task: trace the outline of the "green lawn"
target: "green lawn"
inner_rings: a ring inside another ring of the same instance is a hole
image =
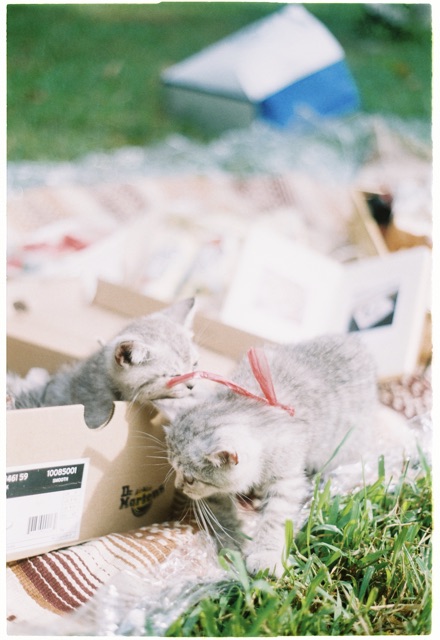
[[[431,481],[429,472],[414,482],[403,478],[392,492],[382,480],[349,496],[330,498],[328,486],[316,491],[308,524],[293,543],[287,526],[286,535],[291,551],[283,578],[273,581],[262,576],[250,579],[239,557],[230,556],[238,579],[220,589],[217,597],[206,598],[191,608],[168,628],[167,636],[208,637],[343,635],[428,635],[431,631],[432,586],[431,581],[432,556]]]
[[[161,140],[170,133],[178,132],[203,141],[210,136],[194,124],[177,121],[167,114],[159,78],[161,70],[278,8],[274,3],[163,2],[159,4],[90,5],[86,4],[36,5],[10,4],[7,11],[8,101],[8,159],[13,160],[60,160],[76,158],[90,151],[109,150],[128,145],[147,145]],[[393,29],[368,17],[362,4],[305,4],[307,8],[325,23],[342,44],[360,92],[364,111],[427,120],[431,118],[431,31],[415,22],[403,30]]]

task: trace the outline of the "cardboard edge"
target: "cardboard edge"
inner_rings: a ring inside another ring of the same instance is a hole
[[[109,428],[113,429],[113,424],[137,411],[139,406],[127,401],[113,401],[111,411],[106,421],[99,426],[94,428],[88,426],[85,420],[85,407],[81,404],[33,407],[8,410],[6,413],[6,422],[8,428],[15,423],[21,424],[22,421],[28,421],[34,416],[50,415],[62,419],[63,415],[73,414],[78,423],[78,428],[84,429],[85,433],[92,432],[99,432]],[[148,412],[148,417],[151,422],[161,418],[166,422],[167,418],[152,402],[142,404],[142,412]]]
[[[194,321],[194,335],[196,343],[203,347],[236,360],[243,356],[250,347],[267,344],[271,341],[256,336],[251,333],[238,329],[200,313],[196,313]],[[103,280],[98,280],[97,287],[93,303],[110,311],[130,317],[136,317],[143,313],[148,314],[160,311],[169,305],[149,297],[125,286],[116,284]]]
[[[23,366],[14,365],[14,372],[20,374],[24,375],[33,367],[41,367],[42,353],[44,354],[45,367],[49,373],[53,373],[59,369],[62,365],[73,363],[79,360],[67,351],[60,351],[47,346],[43,347],[37,343],[22,339],[8,334],[6,337],[6,363],[11,362],[11,353],[19,353]]]
[[[355,190],[352,194],[353,205],[354,205],[351,219],[349,223],[349,232],[353,243],[362,247],[371,256],[377,255],[381,256],[389,253],[388,247],[382,234],[376,222],[370,213],[366,201],[366,193]]]

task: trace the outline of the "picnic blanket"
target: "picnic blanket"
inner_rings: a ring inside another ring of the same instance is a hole
[[[414,139],[402,141],[382,129],[368,159],[351,176],[350,186],[328,179],[336,149],[310,145],[310,141],[264,133],[257,146],[245,133],[228,136],[205,149],[175,138],[166,147],[142,158],[135,171],[129,170],[142,153],[136,149],[105,158],[99,155],[78,165],[76,173],[66,164],[41,171],[38,166],[11,167],[12,180],[8,200],[8,278],[23,278],[42,273],[51,277],[85,274],[93,281],[103,277],[167,301],[197,290],[204,310],[214,315],[218,310],[241,243],[251,223],[262,217],[269,217],[274,228],[342,261],[362,257],[365,248],[353,243],[348,224],[353,209],[352,191],[380,190],[383,185],[401,196],[399,202],[404,219],[406,203],[419,213],[418,220],[429,218],[430,156]],[[180,504],[175,519],[121,534],[116,532],[88,542],[10,563],[6,568],[6,585],[8,632],[13,635],[144,635],[147,622],[153,635],[162,635],[177,615],[221,580],[228,579],[219,563],[211,542],[189,517],[183,518]],[[432,398],[429,361],[432,341],[427,333],[423,353],[424,366],[409,376],[380,383],[379,396],[384,404],[404,414],[418,430],[429,429]],[[136,252],[134,241],[141,228],[154,232],[155,243]],[[429,222],[427,230],[406,226],[403,233],[430,239]],[[338,154],[344,158],[344,130],[339,129]],[[180,169],[174,173],[150,170],[160,164]],[[350,138],[350,161],[360,147],[357,140]],[[234,167],[251,167],[251,172],[231,171]],[[318,155],[327,168],[315,168]],[[352,490],[348,485],[339,490]]]
[[[393,195],[393,222],[387,230],[387,240],[394,249],[415,241],[430,242],[432,231],[432,152],[425,134],[418,136],[422,127],[360,114],[356,118],[321,124],[304,135],[297,131],[281,133],[261,126],[229,132],[205,146],[175,135],[155,147],[121,149],[109,154],[95,153],[71,163],[9,163],[8,170],[8,278],[43,273],[54,277],[88,272],[90,278],[107,278],[166,301],[196,290],[205,305],[204,311],[218,311],[244,237],[253,223],[266,218],[273,229],[343,262],[364,256],[369,247],[353,240],[349,222],[353,214],[353,193],[386,191]],[[154,243],[136,242],[139,237],[154,238]]]

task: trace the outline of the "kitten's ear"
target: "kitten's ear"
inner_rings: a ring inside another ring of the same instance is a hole
[[[237,453],[232,451],[222,450],[208,455],[207,458],[215,467],[219,467],[237,465],[239,461]]]
[[[123,340],[116,344],[114,354],[115,360],[119,366],[126,367],[142,363],[147,361],[150,357],[149,351],[145,345],[134,340]]]
[[[179,301],[168,307],[162,310],[162,313],[176,322],[191,329],[195,313],[196,301],[194,297],[190,298]]]

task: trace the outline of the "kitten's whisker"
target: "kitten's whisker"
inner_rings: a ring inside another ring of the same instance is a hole
[[[158,451],[153,448],[147,447],[136,447],[137,450],[141,450],[145,452],[149,457],[157,459],[161,459],[167,461],[169,460],[167,454],[166,456],[165,452]]]
[[[142,441],[141,446],[157,450],[158,452],[166,454],[167,452],[167,448],[165,443],[159,439],[155,437],[150,434],[141,432],[135,432],[130,435],[129,439],[129,443],[133,445],[139,446],[139,441]]]
[[[219,533],[215,526],[215,520],[212,519],[211,514],[205,502],[202,500],[200,506],[203,512],[204,516],[208,524],[208,528],[207,532],[209,533],[211,537],[213,536],[221,548],[223,545]]]
[[[136,451],[142,451],[146,453],[149,457],[159,459],[168,460],[168,457],[164,451],[159,450],[158,451],[156,447],[147,445],[141,445],[134,443],[127,442],[127,448]]]
[[[168,462],[168,457],[165,455],[158,455],[154,453],[148,453],[146,454],[149,459],[162,460]],[[148,449],[147,447],[144,449]],[[138,447],[137,449],[139,449]]]
[[[220,544],[218,536],[214,529],[210,526],[209,518],[207,519],[206,515],[203,509],[204,506],[203,501],[195,501],[194,504],[196,508],[195,511],[197,523],[200,529],[202,530],[210,537],[214,534]]]
[[[200,510],[200,514],[203,515],[203,520],[208,523],[208,533],[210,533],[211,537],[214,537],[217,543],[220,548],[224,546],[224,540],[222,540],[220,533],[233,541],[235,546],[236,542],[225,527],[221,525],[218,519],[213,512],[205,500],[201,499],[202,500],[197,501],[197,505]]]
[[[139,441],[146,442],[149,446],[153,447],[153,446],[159,449],[161,449],[164,447],[159,447],[159,444],[153,440],[152,440],[147,437],[143,437],[142,434],[131,434],[129,440],[135,441],[138,443]]]
[[[143,410],[144,406],[144,402],[138,402],[138,399],[141,394],[142,388],[146,385],[141,385],[135,392],[133,396],[130,400],[127,400],[129,408],[133,411],[136,404],[137,408],[137,413],[139,413]]]
[[[151,440],[159,445],[164,446],[166,446],[165,445],[164,441],[159,438],[151,433],[149,432],[138,429],[133,431],[132,434],[133,437],[144,437]]]
[[[140,392],[140,388],[138,388],[135,392],[133,396],[129,402],[131,408],[136,403],[138,396],[139,398]]]
[[[147,438],[143,438],[139,435],[128,438],[128,444],[139,447],[140,446],[144,448],[154,449],[164,454],[168,451],[165,447],[161,447],[153,441],[151,441]]]
[[[184,502],[183,506],[182,507],[182,511],[178,521],[181,522],[185,521],[187,517],[191,523],[195,520],[194,510],[192,507],[191,501],[188,502]]]
[[[240,493],[236,493],[235,496],[231,495],[229,496],[231,500],[232,503],[236,506],[237,502],[236,497],[238,497],[241,501],[242,502],[248,505],[253,506],[253,499],[249,496],[245,494]]]
[[[212,522],[217,525],[217,526],[221,531],[222,533],[235,542],[234,537],[230,534],[229,530],[222,525],[215,514],[214,513],[209,505],[209,504],[204,501],[204,506],[206,509]]]
[[[170,467],[166,475],[165,480],[166,481],[168,481],[171,477],[173,475],[173,471],[175,471],[171,468]]]
[[[149,468],[150,467],[154,467],[159,470],[163,469],[164,470],[169,466],[164,463],[158,462],[151,462],[147,459]]]
[[[135,414],[135,415],[139,413],[141,410],[141,405],[136,403],[136,399],[138,394],[135,394],[134,398],[128,401],[128,406],[129,410]],[[136,412],[135,409],[135,405],[136,407]]]
[[[202,528],[208,535],[212,535],[211,534],[210,530],[213,528],[209,526],[210,524],[209,518],[207,518],[204,508],[204,504],[202,500],[197,500],[193,502],[193,503],[196,509],[196,512],[201,520],[203,524]]]
[[[197,504],[195,504],[194,507],[195,507],[194,512],[195,519],[197,524],[199,528],[200,529],[206,532],[206,528],[201,520],[201,518]]]
[[[164,480],[164,484],[166,484],[169,482],[173,475],[174,471],[175,470],[171,467],[168,471],[166,475]]]
[[[206,532],[206,528],[203,523],[201,519],[201,515],[199,511],[199,507],[197,503],[197,501],[192,501],[193,513],[197,524],[199,528],[200,529]]]

